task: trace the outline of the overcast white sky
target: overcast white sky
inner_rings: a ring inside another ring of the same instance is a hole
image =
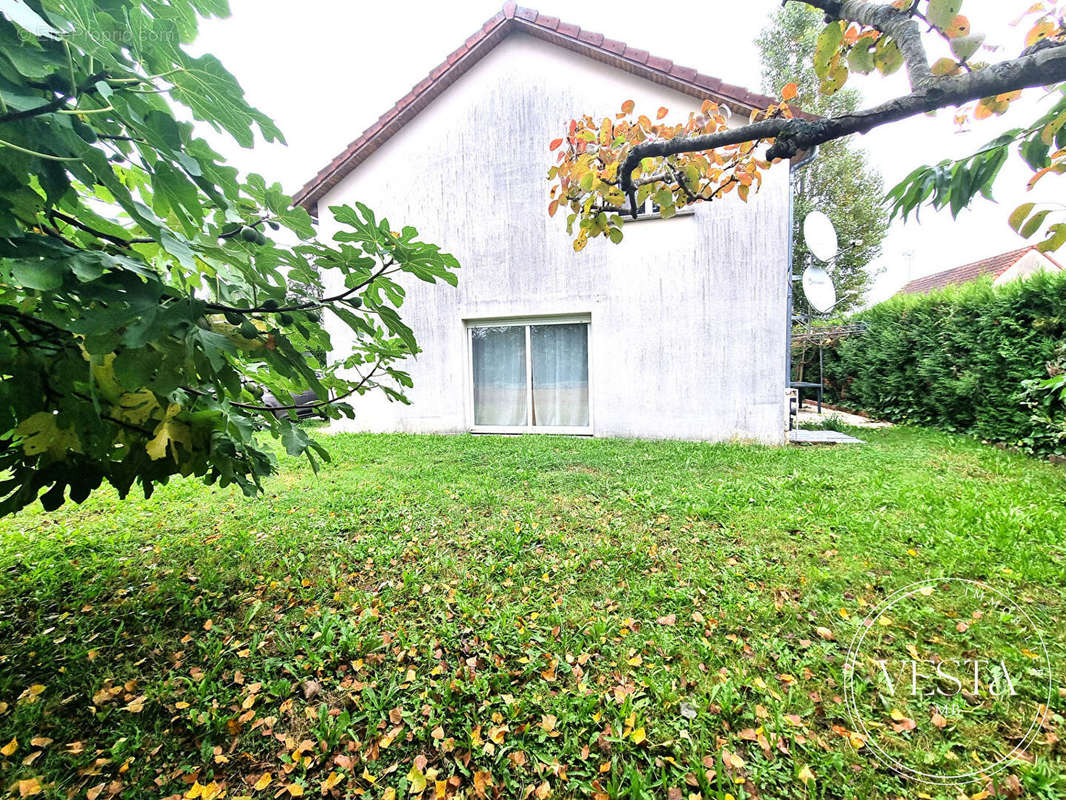
[[[256,171],[294,191],[476,30],[503,5],[495,0],[396,0],[387,4],[360,0],[230,0],[234,12],[228,20],[205,22],[196,49],[216,54],[239,79],[252,102],[275,119],[287,136],[288,148],[259,146],[252,153],[227,146],[224,151],[243,169]],[[758,52],[751,42],[779,4],[779,0],[747,0],[739,5],[712,2],[676,4],[672,11],[643,0],[537,0],[537,10],[757,91],[761,84]],[[885,254],[875,268],[885,268],[870,299],[877,301],[890,295],[908,280],[1024,245],[1005,222],[1008,214],[1020,203],[1034,198],[1024,191],[1029,171],[1016,157],[1000,179],[996,204],[982,200],[954,221],[948,212],[924,212],[920,223],[895,224],[885,244]],[[873,132],[860,140],[890,187],[920,164],[971,153],[1003,130],[1032,120],[1029,104],[1028,121],[1023,108],[997,120],[978,124],[971,134],[956,133],[950,112],[915,119]],[[1004,44],[1003,56],[1019,52],[1021,32],[1006,24],[1028,0],[970,0],[966,12],[991,41]],[[888,78],[867,78],[860,83],[870,104],[907,91],[902,74]]]

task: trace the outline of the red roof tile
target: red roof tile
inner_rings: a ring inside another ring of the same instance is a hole
[[[512,1],[508,3],[400,101],[301,188],[294,197],[296,203],[310,209],[319,199],[449,86],[511,33],[522,32],[699,99],[710,98],[749,109],[764,109],[776,100],[674,64],[670,60],[651,56],[647,52],[566,23],[528,8],[517,7]]]
[[[913,294],[926,293],[949,286],[963,284],[991,274],[993,280],[999,278],[1035,247],[1028,246],[1017,250],[1008,252],[910,281],[900,290],[899,294]],[[1048,257],[1057,267],[1058,263]]]

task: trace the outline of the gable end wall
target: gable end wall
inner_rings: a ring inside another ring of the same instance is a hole
[[[709,440],[741,439],[777,444],[784,441],[785,279],[788,242],[788,166],[780,165],[767,172],[765,188],[747,205],[731,196],[674,219],[626,224],[626,240],[619,247],[597,238],[582,253],[574,254],[562,214],[549,219],[547,170],[554,161],[546,146],[579,110],[609,116],[627,98],[648,114],[665,104],[675,117],[699,106],[696,100],[520,33],[509,37],[333,189],[319,203],[322,236],[330,237],[337,227],[327,207],[362,200],[397,228],[409,224],[460,260],[459,287],[405,280],[408,295],[401,313],[414,330],[424,352],[407,365],[414,381],[410,407],[388,402],[376,392],[357,400],[354,429],[450,433],[468,431],[473,419],[467,320],[566,314],[590,314],[590,390],[594,435]],[[336,325],[332,330],[337,357],[345,355],[345,332]]]

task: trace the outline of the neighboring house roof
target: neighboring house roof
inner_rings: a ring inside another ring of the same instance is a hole
[[[738,105],[747,110],[765,109],[776,100],[730,84],[638,49],[552,17],[509,2],[464,43],[299,190],[294,197],[295,203],[309,209],[327,192],[511,33],[522,32],[699,99],[710,98],[723,103]]]
[[[1008,252],[910,281],[900,290],[899,294],[914,294],[925,293],[952,285],[958,285],[972,281],[989,274],[995,280],[1002,276],[1032,250],[1039,252],[1033,245],[1016,250]],[[1041,253],[1055,268],[1062,269],[1061,265],[1045,253]]]

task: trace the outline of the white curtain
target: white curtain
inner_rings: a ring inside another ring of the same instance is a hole
[[[477,327],[472,329],[475,424],[489,426],[525,426],[527,422],[527,382],[524,326],[500,326],[496,327]]]
[[[539,426],[587,427],[589,423],[588,384],[588,326],[584,323],[571,324],[533,325],[530,330],[533,382],[533,424]]]

